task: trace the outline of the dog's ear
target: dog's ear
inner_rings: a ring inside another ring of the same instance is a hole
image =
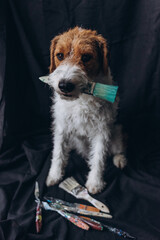
[[[98,43],[99,50],[100,62],[102,67],[102,71],[106,76],[108,72],[108,66],[107,53],[108,53],[106,40],[100,35],[98,35],[96,36],[96,40]]]
[[[52,73],[55,69],[56,68],[54,58],[54,54],[57,42],[58,42],[59,38],[59,36],[56,36],[56,37],[52,39],[50,47],[50,63],[49,72]]]

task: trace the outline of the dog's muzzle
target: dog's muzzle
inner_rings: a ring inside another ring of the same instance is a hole
[[[58,86],[61,91],[61,92],[66,93],[70,93],[75,89],[75,85],[70,81],[65,81],[67,80],[63,79],[59,82]]]
[[[60,97],[64,99],[68,99],[73,100],[79,97],[79,96],[82,92],[82,90],[86,87],[88,83],[88,79],[86,74],[85,73],[79,66],[70,64],[68,62],[57,67],[55,71],[54,72],[50,74],[50,80],[51,78],[50,84],[54,89],[60,96]]]

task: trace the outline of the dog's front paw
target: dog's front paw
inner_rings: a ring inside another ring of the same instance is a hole
[[[61,180],[63,176],[61,171],[54,171],[56,170],[52,171],[52,169],[50,169],[49,173],[46,180],[46,184],[48,187],[56,184]]]
[[[103,180],[98,178],[99,177],[89,177],[85,185],[90,193],[93,194],[95,194],[101,192],[104,188],[106,184]]]
[[[119,168],[123,169],[126,165],[127,163],[127,161],[124,155],[122,154],[116,154],[113,158],[113,162],[116,167]]]

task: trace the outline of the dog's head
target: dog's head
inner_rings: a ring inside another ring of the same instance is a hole
[[[96,77],[100,75],[107,75],[108,71],[107,54],[107,48],[105,39],[95,31],[75,27],[75,28],[68,31],[54,38],[51,43],[50,52],[50,75],[49,77],[50,81],[50,85],[53,86],[56,92],[59,93],[62,98],[69,99],[77,98],[83,90],[87,85],[90,80],[95,81]]]

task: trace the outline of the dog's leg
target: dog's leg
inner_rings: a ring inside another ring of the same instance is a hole
[[[63,133],[56,130],[55,132],[54,141],[54,147],[52,155],[51,165],[48,176],[46,181],[46,185],[49,186],[53,185],[59,182],[62,178],[64,173],[64,169],[67,163],[67,162],[69,155],[69,148],[65,140],[64,134]]]
[[[103,179],[103,172],[105,168],[105,163],[107,155],[108,147],[109,137],[108,135],[108,139],[105,137],[101,135],[98,135],[92,140],[91,145],[91,150],[88,163],[89,163],[90,171],[88,175],[88,180],[87,178],[86,186],[89,192],[93,194],[95,194],[99,192],[104,188],[105,184],[104,180]]]
[[[125,145],[123,139],[122,130],[122,126],[120,125],[115,125],[113,130],[111,147],[111,151],[114,156],[113,157],[113,162],[115,166],[122,169],[123,168],[126,166],[127,162],[125,155]]]

